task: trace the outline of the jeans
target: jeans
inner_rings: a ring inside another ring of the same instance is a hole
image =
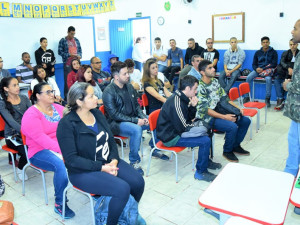
[[[165,71],[164,75],[166,76],[169,81],[172,86],[174,75],[175,77],[175,73],[180,71],[181,70],[180,66],[169,66]]]
[[[296,177],[299,169],[300,157],[300,123],[298,123],[292,120],[291,123],[288,135],[288,143],[289,155],[286,161],[286,166],[284,170],[286,172],[291,174]]]
[[[71,70],[71,66],[69,66],[64,63],[63,66],[64,64],[64,98],[67,99],[68,88],[67,83],[67,77]]]
[[[141,71],[142,72],[143,63],[138,61],[135,61],[134,59],[135,67],[135,68]]]
[[[224,89],[227,94],[231,88],[236,80],[237,80],[238,77],[241,76],[241,71],[239,70],[235,70],[230,76],[227,84],[227,77],[225,71],[223,71],[220,73],[219,80],[220,86]]]
[[[280,78],[276,78],[274,81],[276,93],[277,99],[284,99],[284,96],[286,92],[284,90],[282,86],[282,84],[284,81],[284,79]]]
[[[176,144],[176,146],[185,147],[199,147],[198,152],[198,158],[196,164],[196,168],[199,173],[207,172],[207,170],[209,158],[211,143],[211,141],[209,137],[207,136],[200,136],[200,137],[180,138]]]
[[[244,139],[251,121],[250,120],[249,118],[242,116],[240,120],[239,121],[235,123],[227,120],[215,118],[212,118],[209,123],[211,127],[219,131],[226,132],[225,137],[225,142],[223,148],[223,152],[232,152],[233,148],[238,147]]]
[[[272,81],[272,77],[268,76],[266,78],[265,76],[266,86],[266,94],[265,98],[271,98]],[[248,82],[250,86],[250,89],[252,89],[251,85],[252,85],[254,78],[258,77],[260,75],[255,71],[253,71],[247,76],[246,81],[247,82]],[[244,97],[249,97],[249,96],[248,92]]]
[[[54,173],[53,181],[55,192],[55,203],[61,205],[62,205],[63,201],[63,192],[66,187],[67,187],[68,183],[68,178],[66,169],[63,161],[50,151],[48,150],[43,150],[38,152],[34,155],[34,156],[30,158],[30,162],[35,166],[41,169],[48,171],[53,171]]]
[[[143,178],[134,168],[129,165],[124,161],[120,159],[117,167],[119,168],[117,177],[104,172],[99,171],[78,173],[74,174],[69,174],[69,178],[71,183],[76,187],[86,192],[95,194],[97,195],[110,196],[112,197],[110,201],[109,206],[107,224],[117,224],[119,218],[129,198],[129,193],[133,196],[138,203],[143,195],[145,183]]]
[[[158,71],[164,73],[166,71],[167,67],[163,65],[159,64],[158,65]]]

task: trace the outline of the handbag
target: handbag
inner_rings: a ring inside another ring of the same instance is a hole
[[[259,76],[264,78],[265,77],[269,76],[273,76],[274,70],[276,69],[272,68],[270,68],[263,70],[260,74],[259,72]],[[267,65],[267,66],[271,66],[269,65],[271,64]]]
[[[242,114],[239,109],[234,106],[227,101],[227,96],[226,98],[225,96],[221,98],[214,110],[215,111],[219,113],[224,115],[229,114],[234,114],[236,117],[236,122],[239,121],[242,116]]]
[[[133,197],[133,196],[130,195],[126,205],[123,210],[120,216],[118,221],[118,225],[136,225],[138,216],[138,204]],[[99,197],[96,203],[94,208],[95,214],[95,219],[96,225],[104,225],[107,223],[108,209],[109,203],[112,197],[108,196],[102,196],[100,197]]]
[[[8,225],[13,223],[14,215],[14,208],[12,203],[8,201],[6,201],[0,200],[0,224],[3,225],[7,224]]]

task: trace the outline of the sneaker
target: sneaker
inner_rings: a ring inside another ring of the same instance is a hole
[[[145,222],[144,217],[143,219],[139,213],[138,216],[137,220],[136,225],[146,225],[146,220]]]
[[[15,160],[14,163],[15,163],[15,167],[18,167],[18,160]],[[9,161],[9,165],[12,165],[12,161]]]
[[[265,102],[268,108],[271,107],[270,98],[265,98]]]
[[[218,176],[214,174],[207,171],[202,173],[199,173],[197,170],[194,175],[194,178],[198,180],[202,180],[204,181],[211,182]]]
[[[139,161],[134,162],[136,163],[130,163],[131,166],[139,173],[143,176],[144,176],[144,171],[142,169]]]
[[[233,152],[240,155],[245,155],[246,156],[250,155],[250,152],[245,150],[240,146],[233,148]]]
[[[156,150],[152,153],[152,157],[158,158],[163,160],[168,161],[169,159],[169,157],[167,155],[159,153],[160,152]]]
[[[300,208],[299,207],[295,207],[294,209],[294,213],[298,215],[300,215]]]
[[[283,108],[284,104],[284,99],[277,99],[277,106],[276,104],[275,109],[279,110]]]
[[[74,217],[75,215],[74,211],[73,211],[69,208],[67,204],[65,206],[65,219],[69,219]],[[62,217],[62,205],[55,204],[55,206],[54,211]]]
[[[237,162],[235,163],[239,162],[238,158],[235,156],[233,152],[223,152],[223,157],[227,159],[228,161],[233,162]]]
[[[222,168],[222,165],[219,163],[214,162],[210,159],[209,158],[208,167],[206,168],[213,170],[219,169]]]
[[[23,179],[22,174],[22,170],[18,168],[17,169],[17,174],[20,180],[22,181]],[[26,173],[24,173],[24,177],[25,181],[28,180],[28,177]]]
[[[244,97],[243,100],[243,104],[244,104],[250,101],[250,98],[248,97]]]

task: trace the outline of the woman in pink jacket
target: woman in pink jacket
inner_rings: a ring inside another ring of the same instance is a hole
[[[49,84],[43,82],[34,86],[33,92],[31,99],[33,105],[25,112],[22,119],[21,128],[22,133],[26,136],[26,143],[28,146],[28,156],[31,163],[35,166],[47,171],[54,171],[54,177],[53,179],[55,191],[55,206],[54,211],[60,215],[62,215],[63,192],[68,183],[68,177],[56,136],[56,132],[58,124],[63,115],[63,106],[54,103],[55,97],[54,99],[55,93]],[[75,214],[66,204],[66,218],[71,218],[75,216]]]

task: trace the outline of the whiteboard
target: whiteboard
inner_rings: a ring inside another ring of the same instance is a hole
[[[82,60],[88,60],[95,55],[94,17],[57,18],[24,18],[0,17],[0,26],[2,31],[0,37],[0,56],[4,60],[4,69],[11,69],[16,68],[16,66],[22,63],[21,56],[23,52],[27,52],[30,54],[32,63],[36,63],[34,53],[40,46],[40,37],[46,37],[48,41],[48,49],[52,49],[56,58],[56,63],[62,63],[62,59],[60,55],[58,55],[58,45],[61,38],[67,36],[67,30],[69,26],[74,26],[76,31],[75,37],[80,41],[82,52]]]
[[[245,32],[244,26],[245,22],[245,14],[246,13],[243,12],[239,13],[221,14],[213,15],[212,18],[212,37],[214,42],[219,43],[229,42],[230,38],[235,36],[238,40],[238,42],[244,42],[244,36],[245,38],[244,30]]]

